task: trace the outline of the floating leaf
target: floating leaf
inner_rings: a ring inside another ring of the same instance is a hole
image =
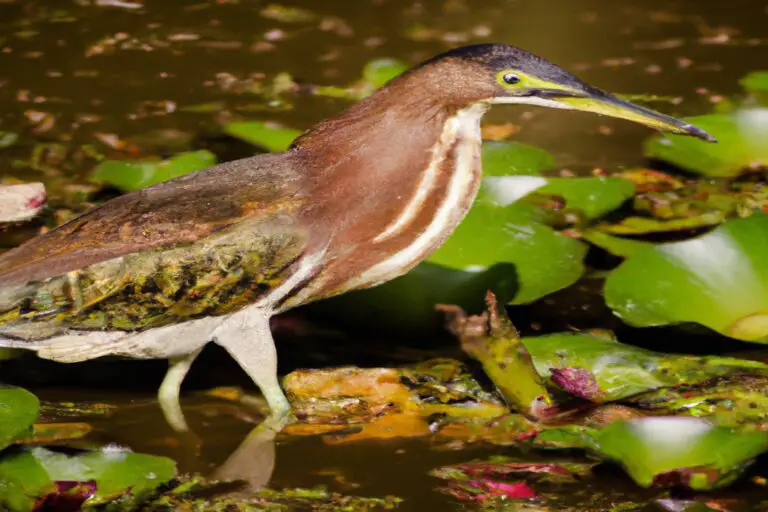
[[[0,149],[4,149],[13,145],[18,141],[18,134],[12,132],[8,132],[0,131]]]
[[[35,395],[21,388],[13,387],[0,387],[0,449],[5,448],[17,439],[30,432],[32,426],[38,417],[40,409],[40,403]]]
[[[205,169],[212,166],[216,163],[216,155],[204,150],[180,153],[167,160],[124,161],[110,160],[101,163],[91,172],[91,180],[96,183],[108,184],[126,192],[134,191],[187,174]]]
[[[748,74],[739,81],[740,85],[748,92],[756,92],[763,93],[768,92],[768,71],[755,71]]]
[[[566,207],[582,212],[587,219],[595,219],[617,208],[630,198],[635,195],[635,188],[632,182],[621,178],[609,177],[592,177],[590,178],[550,178],[547,184],[536,190],[536,194],[554,195],[563,197],[566,202]]]
[[[346,86],[317,86],[313,88],[313,93],[316,95],[353,100],[359,100],[368,96],[388,82],[408,69],[408,65],[401,61],[389,58],[382,58],[369,61],[363,68],[361,78],[355,82]]]
[[[611,273],[605,284],[606,303],[625,321],[635,326],[650,326],[689,322],[698,323],[728,336],[745,341],[768,343],[768,215],[756,214],[748,218],[728,221],[706,235],[683,241],[642,248]]]
[[[249,143],[263,148],[271,152],[279,152],[287,150],[295,138],[302,133],[298,130],[270,123],[266,123],[258,121],[247,121],[245,122],[234,122],[226,125],[224,129],[225,133]]]
[[[743,372],[735,372],[731,374],[694,383],[656,390],[629,398],[628,402],[642,411],[649,411],[656,415],[681,414],[705,418],[717,425],[735,427],[748,427],[768,430],[768,375]]]
[[[383,58],[370,61],[364,66],[362,74],[362,79],[368,86],[374,90],[381,87],[394,78],[398,76],[407,70],[409,66],[405,63],[396,59],[388,58]]]
[[[738,371],[768,372],[768,366],[758,362],[734,358],[718,357],[699,357],[658,353],[586,333],[560,333],[522,339],[523,343],[530,353],[538,373],[546,378],[551,378],[567,391],[581,398],[598,403],[618,400],[656,388],[702,381],[717,376],[728,375]]]
[[[100,451],[73,453],[36,446],[21,448],[4,452],[0,458],[0,504],[13,511],[29,511],[41,509],[68,506],[67,510],[78,510],[83,503],[91,506],[112,501],[127,495],[137,500],[174,478],[176,470],[173,460],[162,457],[133,453],[108,447]]]
[[[596,440],[599,453],[621,463],[636,482],[643,487],[656,486],[664,487],[682,485],[695,489],[709,489],[726,485],[738,477],[754,458],[768,449],[768,432],[737,430],[715,426],[702,419],[687,417],[650,417],[612,423],[597,433]]]
[[[634,184],[626,179],[614,177],[556,178],[541,176],[542,171],[552,167],[555,162],[554,156],[544,150],[524,143],[506,142],[486,142],[483,146],[483,165],[484,179],[479,201],[489,201],[497,206],[508,206],[531,194],[559,196],[565,200],[565,207],[582,212],[587,219],[597,218],[615,209],[635,194]]]
[[[314,21],[317,17],[317,15],[311,11],[293,6],[287,6],[279,4],[269,4],[261,9],[260,14],[264,18],[277,21],[284,23],[306,23]]]
[[[644,241],[614,236],[596,229],[587,229],[582,232],[581,238],[596,246],[601,248],[614,255],[626,258],[630,256],[642,248],[650,245],[650,243]]]
[[[736,111],[730,114],[715,114],[693,117],[686,120],[708,132],[718,139],[718,144],[707,143],[694,138],[677,135],[658,136],[648,140],[645,145],[645,152],[648,157],[663,160],[685,169],[709,176],[729,177],[741,174],[745,171],[768,165],[768,108],[753,108]]]

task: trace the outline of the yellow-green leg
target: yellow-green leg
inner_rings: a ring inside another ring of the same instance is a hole
[[[215,342],[224,347],[260,389],[270,408],[270,414],[256,429],[262,431],[267,430],[277,433],[292,420],[291,407],[280,386],[277,374],[277,353],[270,330],[268,313],[255,307],[234,315],[214,331]]]
[[[184,356],[169,359],[169,368],[159,389],[158,396],[160,406],[166,420],[173,429],[178,432],[188,432],[189,428],[182,411],[180,403],[180,391],[181,385],[187,374],[193,362],[202,350],[201,348],[193,352]]]

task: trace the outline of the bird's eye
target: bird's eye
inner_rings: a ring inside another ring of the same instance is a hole
[[[514,85],[520,82],[522,80],[521,79],[517,74],[513,73],[505,73],[502,78],[505,83],[510,85]]]

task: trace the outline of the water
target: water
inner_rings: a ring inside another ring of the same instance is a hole
[[[291,109],[268,107],[248,86],[286,72],[302,83],[343,85],[357,78],[364,62],[376,57],[396,57],[412,64],[454,45],[490,40],[511,43],[544,56],[608,92],[653,94],[664,98],[650,106],[682,116],[709,111],[711,103],[738,90],[738,79],[748,71],[766,66],[768,2],[757,0],[718,2],[651,0],[549,0],[424,1],[380,0],[314,2],[303,0],[290,4],[316,13],[312,22],[289,24],[267,19],[258,13],[267,2],[227,0],[194,2],[170,0],[111,6],[97,0],[61,2],[0,0],[0,130],[19,134],[18,143],[0,151],[0,176],[43,181],[50,186],[53,204],[64,201],[63,185],[82,184],[93,163],[73,149],[88,143],[107,151],[102,142],[153,134],[154,144],[138,144],[148,153],[173,152],[175,139],[193,139],[192,144],[215,148],[230,156],[245,156],[248,148],[220,145],[206,136],[227,119],[270,119],[303,129],[347,106],[345,101],[299,95]],[[151,399],[165,368],[165,362],[97,362],[68,367],[29,360],[6,371],[7,381],[28,386],[45,400],[102,401],[121,406],[112,418],[94,421],[94,442],[120,442],[136,450],[173,456],[184,471],[211,471],[226,460],[259,416],[209,398],[191,396],[184,402],[200,445],[171,433]],[[451,510],[454,502],[433,491],[436,482],[426,472],[433,467],[509,450],[476,448],[459,451],[436,451],[423,441],[393,441],[333,446],[315,437],[278,443],[271,486],[327,485],[336,491],[365,495],[395,494],[407,498],[402,510]],[[552,150],[561,166],[620,167],[642,163],[640,142],[649,132],[641,127],[588,115],[524,107],[495,109],[486,120],[491,123],[512,122],[522,127],[517,139]],[[297,345],[279,344],[284,372],[297,367],[370,362],[368,350],[339,347]],[[188,389],[250,384],[226,355],[211,348],[196,364],[188,381]],[[62,155],[42,166],[30,166],[31,153],[43,143],[63,143]],[[615,475],[605,485],[633,490],[628,480]],[[215,103],[210,112],[186,112],[185,107]]]

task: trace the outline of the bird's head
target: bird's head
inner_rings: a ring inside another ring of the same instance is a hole
[[[433,85],[432,90],[438,90],[443,97],[461,103],[487,102],[493,104],[529,104],[547,107],[583,111],[619,118],[642,124],[661,131],[690,135],[711,142],[716,141],[711,135],[696,127],[674,118],[631,103],[604,92],[587,84],[575,76],[546,60],[523,50],[503,44],[478,44],[455,49],[439,55],[422,64],[408,74],[427,76]]]

